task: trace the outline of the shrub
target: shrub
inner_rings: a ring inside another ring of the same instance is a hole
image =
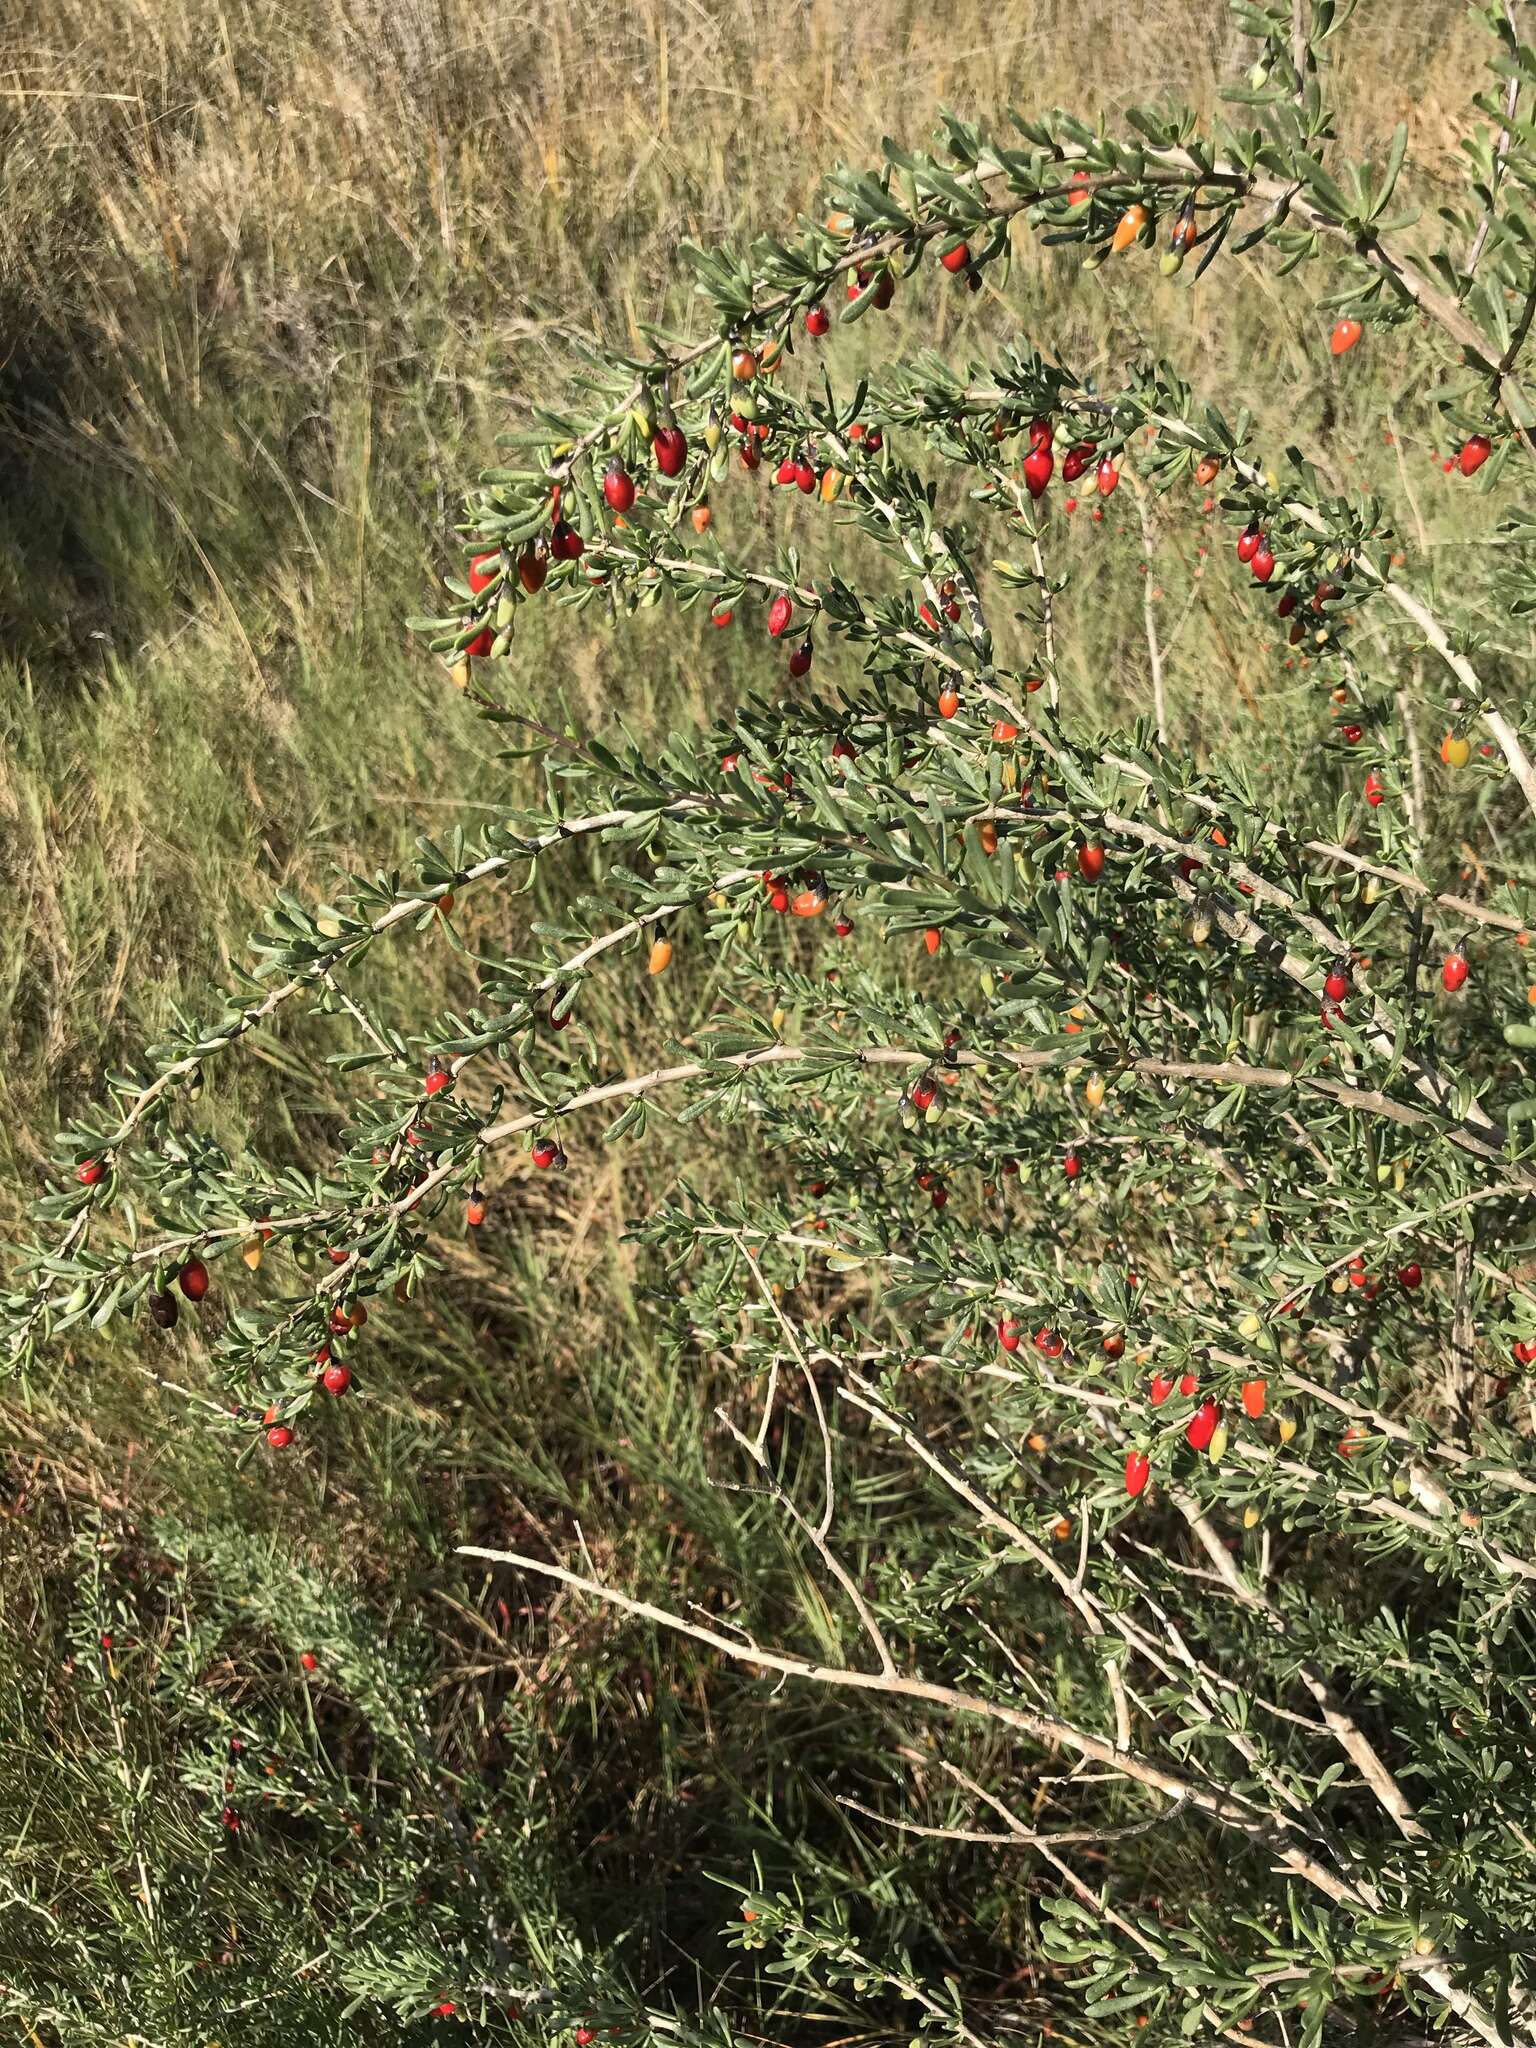
[[[1407,130],[1380,166],[1337,161],[1325,88],[1335,12],[1314,0],[1309,20],[1243,8],[1258,53],[1229,124],[1135,108],[1121,136],[1057,112],[995,135],[951,119],[937,148],[832,177],[826,218],[738,255],[691,248],[702,332],[584,356],[572,397],[542,401],[465,504],[463,573],[419,632],[542,780],[540,799],[422,850],[416,873],[355,878],[325,906],[282,897],[228,1006],[155,1048],[58,1140],[59,1179],[4,1309],[17,1368],[82,1325],[165,1329],[220,1302],[215,1388],[183,1387],[236,1457],[316,1458],[365,1351],[370,1308],[430,1290],[443,1234],[525,1201],[536,1175],[587,1172],[598,1147],[697,1120],[767,1173],[681,1181],[634,1228],[658,1282],[660,1334],[701,1384],[725,1371],[717,1456],[791,1534],[819,1625],[794,1635],[780,1587],[712,1582],[707,1601],[629,1593],[579,1553],[465,1546],[520,1597],[552,1581],[783,1687],[841,1695],[864,1730],[859,1770],[827,1791],[890,1849],[891,1887],[851,1899],[808,1864],[797,1883],[736,1869],[738,1945],[768,1965],[651,2010],[612,1956],[598,1968],[496,1913],[456,1933],[450,1996],[428,1934],[368,1945],[356,1995],[402,2015],[664,2038],[833,2037],[861,2015],[936,2042],[1158,2034],[1302,2043],[1380,2025],[1509,2043],[1536,2028],[1529,1590],[1536,1564],[1529,1430],[1532,1049],[1524,959],[1534,770],[1498,625],[1533,608],[1529,523],[1514,510],[1462,579],[1411,559],[1379,498],[1339,488],[1300,448],[1266,452],[1171,365],[1139,358],[1078,371],[1026,338],[962,369],[933,354],[843,375],[837,337],[904,294],[1000,288],[1026,234],[1106,264],[1242,282],[1229,258],[1262,247],[1289,279],[1327,263],[1304,327],[1326,374],[1344,379],[1393,326],[1421,324],[1447,362],[1436,397],[1458,490],[1484,492],[1530,458],[1520,359],[1536,300],[1530,101],[1536,58],[1501,11],[1464,185],[1431,238],[1399,200]],[[666,742],[561,729],[516,657],[525,606],[633,614],[668,603],[768,641],[779,679]],[[1306,684],[1305,770],[1169,740],[1152,506],[1218,533],[1244,635]],[[288,1166],[217,1143],[191,1107],[206,1068],[301,1004],[333,1016],[355,1111],[332,1156]],[[563,863],[583,841],[601,878],[520,952],[477,950],[475,1004],[432,1021],[377,1015],[354,975],[370,948],[454,929],[461,898]],[[1073,707],[1068,520],[1110,528],[1131,500],[1146,548],[1149,714],[1103,735]],[[603,989],[614,973],[672,974],[699,958],[698,1015],[634,1072],[604,1061]],[[1004,1932],[1017,1972],[949,1967],[956,1920],[922,1885],[982,1858],[1022,1873],[1029,1897]],[[773,549],[738,500],[774,488],[800,507]],[[355,1693],[399,1748],[415,1724],[357,1665]],[[1437,769],[1417,736],[1425,701],[1445,717]],[[1435,684],[1403,686],[1409,652],[1437,663]]]

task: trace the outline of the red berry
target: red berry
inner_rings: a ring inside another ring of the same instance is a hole
[[[767,617],[767,629],[770,636],[776,638],[781,637],[787,629],[793,616],[793,605],[789,595],[780,592],[772,601]]]
[[[1012,1317],[1003,1317],[997,1325],[997,1337],[999,1345],[1006,1353],[1013,1354],[1019,1349],[1023,1333],[1022,1326]]]
[[[837,937],[844,938],[851,934],[854,928],[852,921],[845,917],[840,917],[835,921],[834,928]]]
[[[267,1429],[266,1439],[270,1447],[277,1449],[287,1448],[293,1442],[293,1430],[286,1425],[278,1424]]]
[[[1174,1382],[1164,1375],[1158,1374],[1153,1376],[1150,1385],[1150,1398],[1152,1406],[1161,1406],[1171,1395],[1174,1390]]]
[[[1054,468],[1054,457],[1049,446],[1043,444],[1035,447],[1026,458],[1023,467],[1024,479],[1031,498],[1038,499],[1043,495],[1050,481]]]
[[[1365,776],[1364,793],[1367,804],[1374,808],[1380,807],[1385,799],[1385,787],[1374,769]]]
[[[200,1301],[206,1296],[209,1285],[209,1273],[201,1259],[193,1258],[184,1263],[178,1274],[178,1283],[183,1293],[189,1300]]]
[[[1471,476],[1488,458],[1493,450],[1489,437],[1479,434],[1471,437],[1463,444],[1457,459],[1457,466],[1463,476]]]
[[[1082,476],[1097,452],[1092,443],[1080,443],[1071,448],[1063,461],[1061,474],[1063,482],[1072,483]]]
[[[345,1363],[334,1362],[328,1365],[322,1376],[322,1384],[326,1392],[334,1396],[339,1396],[345,1393],[350,1386],[352,1377],[350,1369]]]
[[[1418,1289],[1422,1282],[1423,1275],[1421,1265],[1416,1262],[1409,1262],[1398,1269],[1396,1276],[1400,1285],[1406,1290],[1411,1291]]]
[[[564,1154],[557,1142],[553,1138],[541,1137],[534,1141],[531,1151],[532,1163],[536,1169],[563,1168],[567,1162]]]
[[[434,1055],[428,1061],[423,1084],[424,1093],[429,1096],[436,1095],[451,1086],[453,1076],[438,1057]]]
[[[1095,881],[1103,874],[1105,860],[1105,855],[1102,846],[1095,844],[1089,844],[1081,847],[1078,852],[1077,862],[1080,875],[1086,880]]]
[[[490,654],[494,643],[494,636],[490,628],[486,627],[476,634],[463,650],[464,654],[477,659],[484,658]]]
[[[487,555],[476,555],[469,565],[469,586],[478,598],[482,590],[488,590],[496,580],[496,572],[501,562],[501,557],[494,548]]]
[[[241,1824],[239,1814],[231,1806],[225,1805],[221,1813],[221,1823],[231,1833],[237,1832]]]
[[[1189,1371],[1181,1375],[1179,1382],[1179,1392],[1184,1396],[1192,1396],[1197,1390],[1198,1382],[1196,1376]]]
[[[947,248],[940,256],[941,265],[951,274],[957,274],[964,271],[970,263],[971,253],[967,243],[962,241]]]
[[[938,1085],[932,1073],[924,1073],[909,1089],[909,1099],[914,1107],[920,1111],[926,1111],[936,1100]]]
[[[1140,1495],[1147,1485],[1150,1474],[1150,1462],[1146,1453],[1138,1449],[1132,1449],[1127,1455],[1125,1463],[1125,1486],[1127,1494],[1134,1498]]]
[[[818,302],[808,309],[805,322],[806,332],[813,338],[820,338],[828,332],[831,324],[830,315],[825,306]]]
[[[942,942],[942,933],[938,928],[930,927],[925,930],[924,937],[925,947],[930,956],[937,954],[941,948]]]
[[[1253,575],[1257,581],[1268,584],[1273,574],[1275,567],[1275,559],[1267,535],[1261,537],[1259,544],[1252,555],[1250,564]]]
[[[1332,966],[1325,980],[1324,989],[1325,996],[1335,1004],[1341,1003],[1348,994],[1350,987],[1350,978],[1348,964],[1342,960],[1337,960]]]
[[[1063,1170],[1065,1177],[1069,1180],[1074,1180],[1081,1175],[1082,1165],[1080,1155],[1074,1150],[1069,1149],[1065,1154],[1063,1160]]]
[[[551,531],[550,552],[555,560],[576,560],[583,554],[585,545],[583,538],[564,518],[557,520]]]
[[[680,474],[685,464],[688,451],[688,442],[682,430],[675,426],[658,427],[653,439],[653,451],[657,465],[662,474],[670,478]]]
[[[1118,1360],[1124,1353],[1126,1341],[1122,1332],[1112,1332],[1103,1339],[1102,1350],[1105,1357],[1112,1360]]]
[[[611,509],[618,514],[626,513],[634,504],[636,493],[635,484],[616,455],[605,472],[603,483],[604,496]]]
[[[1442,983],[1447,992],[1459,991],[1467,980],[1470,970],[1463,943],[1459,942],[1456,948],[1446,955],[1442,967]]]
[[[1334,326],[1330,339],[1331,353],[1336,356],[1341,355],[1354,347],[1362,337],[1363,329],[1360,322],[1352,318],[1341,318]]]
[[[319,1658],[311,1651],[306,1651],[300,1654],[300,1666],[307,1672],[313,1672],[318,1668]]]
[[[1208,1447],[1215,1433],[1219,1420],[1220,1412],[1215,1401],[1207,1397],[1194,1412],[1186,1427],[1186,1438],[1191,1447],[1197,1451],[1203,1451]]]
[[[105,1177],[107,1169],[104,1163],[98,1159],[87,1159],[76,1170],[76,1179],[83,1186],[90,1187],[98,1185]]]
[[[1261,543],[1262,535],[1257,526],[1250,523],[1240,535],[1236,544],[1236,554],[1239,562],[1246,565],[1251,563]]]

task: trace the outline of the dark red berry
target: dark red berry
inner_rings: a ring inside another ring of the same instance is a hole
[[[620,514],[627,513],[635,503],[636,485],[616,455],[610,463],[604,475],[603,488],[605,499],[612,510]]]
[[[657,465],[662,474],[670,478],[680,474],[685,464],[688,451],[688,441],[682,430],[674,425],[658,427],[653,440],[653,451]]]
[[[191,1301],[201,1301],[207,1294],[210,1282],[207,1268],[201,1260],[194,1257],[183,1264],[177,1276],[182,1293]]]
[[[1032,449],[1023,466],[1024,479],[1031,498],[1038,499],[1043,495],[1050,481],[1054,468],[1054,457],[1049,446],[1042,444]]]
[[[1216,1402],[1208,1397],[1203,1400],[1190,1418],[1186,1428],[1186,1438],[1192,1448],[1198,1451],[1206,1450],[1214,1436],[1220,1417],[1220,1412]]]

